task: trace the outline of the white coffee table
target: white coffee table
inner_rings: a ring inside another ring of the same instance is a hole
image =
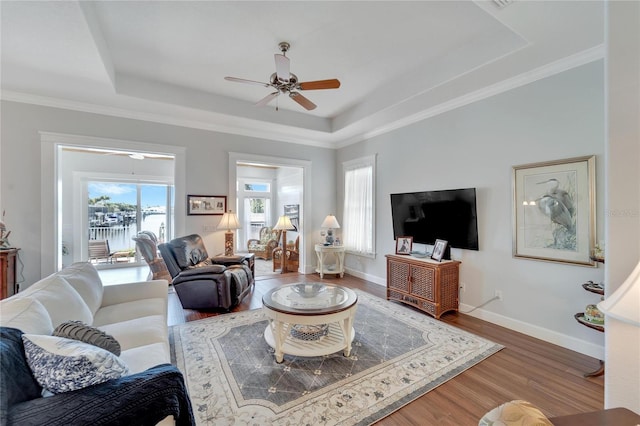
[[[271,290],[263,296],[263,309],[271,321],[264,331],[265,340],[275,351],[276,362],[283,362],[284,354],[308,357],[326,355],[343,350],[344,356],[350,356],[351,346],[355,333],[353,326],[356,311],[357,295],[350,289],[338,286],[319,283],[302,283],[282,286]]]

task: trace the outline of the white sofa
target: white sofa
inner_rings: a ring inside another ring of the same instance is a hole
[[[168,285],[166,280],[159,280],[104,286],[94,266],[83,261],[72,265],[37,282],[10,298],[0,301],[0,326],[16,328],[26,333],[50,335],[59,324],[71,320],[80,321],[98,328],[112,336],[118,341],[121,347],[121,358],[127,365],[131,374],[138,373],[160,364],[171,363],[167,323]],[[161,424],[173,424],[173,417],[167,417]]]

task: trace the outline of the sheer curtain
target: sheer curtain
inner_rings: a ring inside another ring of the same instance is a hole
[[[344,193],[343,232],[343,243],[347,251],[359,254],[374,255],[374,166],[359,161],[354,164],[345,163],[344,172],[345,189]]]

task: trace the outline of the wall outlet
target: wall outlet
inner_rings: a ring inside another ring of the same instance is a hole
[[[498,298],[499,301],[503,301],[503,296],[502,291],[498,290],[495,290],[495,292],[494,296]]]
[[[461,293],[465,293],[466,291],[466,283],[460,283],[460,291]]]

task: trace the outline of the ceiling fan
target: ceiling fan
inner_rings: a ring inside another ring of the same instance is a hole
[[[258,85],[275,89],[275,91],[269,94],[255,104],[255,106],[264,106],[281,94],[286,94],[305,109],[312,110],[316,108],[316,105],[300,93],[297,90],[311,90],[334,89],[341,87],[339,79],[332,79],[304,82],[300,82],[295,74],[290,73],[290,61],[286,54],[290,47],[289,42],[280,42],[279,47],[282,54],[274,54],[275,60],[276,72],[271,75],[268,83],[226,76],[224,80],[235,82]]]

